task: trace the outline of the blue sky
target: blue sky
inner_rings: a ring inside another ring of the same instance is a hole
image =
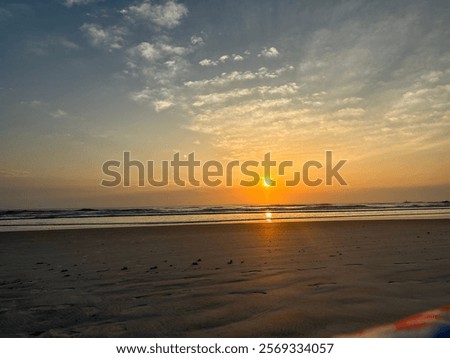
[[[45,1],[3,1],[0,5],[0,176],[0,207],[55,206],[74,206],[74,196],[67,192],[86,193],[75,205],[106,206],[98,187],[101,164],[106,160],[120,158],[123,150],[130,150],[137,159],[169,160],[174,151],[195,152],[203,160],[259,159],[269,150],[281,160],[315,159],[329,149],[348,161],[347,174],[355,191],[343,201],[366,200],[354,193],[364,190],[411,187],[410,196],[419,199],[448,199],[450,159],[450,3],[446,1],[139,1],[51,0]],[[133,199],[122,199],[113,205],[133,205]],[[430,187],[429,196],[423,190],[419,196],[416,187]]]

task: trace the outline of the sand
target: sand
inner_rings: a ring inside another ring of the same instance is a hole
[[[372,326],[391,322],[408,315],[448,304],[450,295],[450,219],[427,220],[357,221],[204,225],[0,233],[0,337],[326,337],[344,334]]]

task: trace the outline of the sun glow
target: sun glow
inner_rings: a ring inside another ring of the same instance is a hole
[[[271,187],[272,185],[272,181],[270,177],[266,177],[262,178],[262,185],[265,187]]]
[[[272,213],[270,212],[266,212],[265,214],[265,218],[267,222],[271,222],[272,218]]]

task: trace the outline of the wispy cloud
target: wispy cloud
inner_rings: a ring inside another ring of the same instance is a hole
[[[426,81],[427,82],[434,83],[439,81],[444,75],[445,74],[441,71],[431,71],[429,72],[424,74],[420,77],[421,79]]]
[[[147,102],[152,99],[154,95],[153,91],[148,88],[145,88],[140,91],[131,93],[130,96],[130,98],[134,101],[144,103],[142,102]]]
[[[294,69],[292,65],[287,65],[282,67],[275,70],[269,70],[265,67],[261,67],[256,71],[234,71],[222,74],[208,79],[193,81],[188,81],[183,84],[189,88],[200,89],[211,86],[222,86],[227,85],[233,82],[253,80],[256,79],[271,79],[276,78],[287,71],[290,71]]]
[[[20,104],[32,107],[39,107],[45,105],[46,105],[46,103],[40,100],[33,100],[31,101],[21,101]]]
[[[59,109],[55,111],[50,113],[50,115],[54,118],[58,118],[56,119],[66,117],[68,115],[67,112],[64,111],[60,109]]]
[[[448,75],[441,85],[433,81],[428,81],[419,87],[415,86],[402,94],[393,105],[391,109],[386,114],[386,118],[391,122],[399,124],[423,123],[430,124],[439,122],[450,126],[449,122],[450,118],[450,75]]]
[[[150,106],[157,113],[171,108],[181,111],[183,118],[191,118],[187,128],[193,131],[210,135],[212,145],[234,151],[245,150],[247,142],[256,150],[270,144],[281,148],[292,143],[294,148],[300,140],[313,148],[328,139],[351,154],[358,146],[373,147],[382,145],[371,139],[383,136],[383,147],[389,138],[401,142],[402,138],[420,137],[419,122],[423,129],[425,125],[418,118],[429,118],[434,121],[434,129],[428,126],[427,135],[438,135],[448,115],[447,76],[445,68],[418,68],[415,64],[426,63],[427,43],[422,43],[421,51],[411,52],[410,33],[417,29],[417,17],[413,12],[394,17],[395,21],[388,15],[369,22],[348,18],[337,25],[331,22],[328,27],[318,27],[302,39],[301,48],[291,43],[287,53],[274,46],[266,46],[253,54],[248,50],[228,48],[222,52],[210,51],[213,44],[205,43],[208,34],[188,34],[184,37],[174,36],[172,31],[189,15],[185,5],[171,1],[163,3],[141,1],[123,9],[117,22],[107,27],[96,24],[83,25],[83,30],[93,45],[107,49],[119,49],[125,60],[124,74],[138,80],[143,86],[130,93],[130,100]],[[409,63],[402,63],[404,54],[410,51]],[[135,36],[137,28],[141,31],[148,35]],[[425,111],[425,104],[434,111]],[[146,30],[141,25],[151,25]],[[445,64],[445,54],[441,58]]]
[[[175,105],[174,96],[171,90],[166,88],[156,89],[145,88],[140,91],[134,92],[130,94],[130,98],[135,102],[152,104],[151,105],[156,112],[160,112],[170,108]]]
[[[175,1],[168,1],[162,5],[152,3],[152,1],[146,0],[138,4],[130,6],[122,10],[121,13],[127,16],[132,22],[148,22],[163,28],[171,29],[180,24],[181,19],[188,14],[188,10],[186,6]]]
[[[297,93],[299,86],[295,83],[284,84],[286,85],[276,86],[259,86],[251,88],[235,89],[230,91],[222,92],[210,93],[206,95],[198,95],[194,97],[195,101],[193,104],[194,107],[202,107],[208,105],[222,104],[223,103],[233,99],[242,99],[248,97],[257,95],[260,96],[264,96],[283,95],[281,96],[292,95]]]
[[[159,112],[174,106],[174,92],[177,88],[176,79],[186,73],[190,65],[187,56],[205,45],[203,37],[193,34],[183,41],[183,45],[176,44],[170,34],[171,30],[180,25],[182,18],[188,15],[188,11],[185,5],[170,0],[160,4],[150,1],[144,0],[122,9],[115,17],[111,16],[108,27],[97,23],[87,23],[80,28],[88,39],[92,46],[105,49],[111,51],[116,50],[124,62],[124,68],[120,76],[129,76],[142,83],[143,89],[130,92],[130,98],[137,102],[143,102],[151,104],[155,111]],[[137,36],[137,32],[146,34],[146,36]]]
[[[16,169],[0,169],[0,177],[3,178],[18,178],[29,177],[31,173],[28,171]]]
[[[338,105],[344,105],[355,104],[360,102],[363,101],[363,98],[359,97],[346,97],[344,98],[335,100]]]
[[[355,108],[349,107],[347,108],[339,109],[335,114],[336,117],[343,118],[348,118],[359,117],[365,114],[367,112],[362,108]]]
[[[173,102],[169,100],[155,100],[157,101],[153,101],[153,104],[156,112],[159,112],[167,109],[173,106],[174,106],[174,102]]]
[[[186,73],[190,65],[185,58],[194,48],[181,46],[171,43],[169,38],[165,38],[165,42],[142,42],[130,48],[126,51],[127,61],[126,68],[124,71],[125,74],[138,78],[144,83],[147,88],[149,86],[161,91],[161,86],[172,89],[175,85],[176,79]],[[159,91],[155,91],[151,93],[156,93]]]
[[[77,5],[85,5],[97,2],[103,1],[105,0],[64,0],[64,4],[68,7],[76,6]]]
[[[88,39],[91,44],[96,47],[105,48],[109,50],[117,50],[122,48],[124,44],[124,37],[126,33],[126,29],[122,27],[114,26],[104,28],[100,25],[91,23],[85,23],[80,28]]]
[[[170,57],[174,55],[179,56],[183,56],[190,52],[189,48],[185,48],[180,46],[174,46],[170,44],[166,43],[159,43],[152,44],[148,42],[142,42],[128,51],[133,55],[138,55],[142,57],[151,62],[166,57]]]
[[[45,56],[53,54],[53,53],[61,50],[61,49],[67,52],[77,50],[79,49],[79,46],[74,42],[70,40],[63,36],[46,36],[45,38],[37,40],[30,40],[26,42],[26,44],[28,51],[36,55],[41,56]]]

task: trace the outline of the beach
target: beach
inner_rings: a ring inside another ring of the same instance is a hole
[[[172,226],[13,232],[0,232],[0,337],[329,337],[351,333],[372,326],[392,322],[410,314],[449,304],[450,290],[450,219],[421,219],[417,220],[380,220],[293,222],[267,222],[243,224],[176,225]]]

